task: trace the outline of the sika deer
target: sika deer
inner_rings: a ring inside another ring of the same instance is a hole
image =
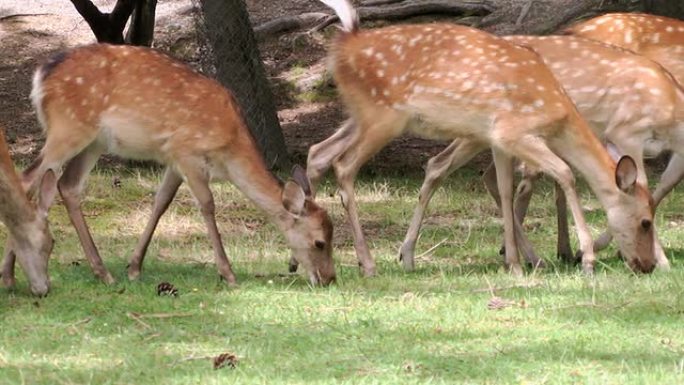
[[[619,151],[635,159],[638,169],[638,182],[647,185],[647,179],[642,158],[645,141],[656,140],[663,142],[665,147],[684,155],[684,93],[668,72],[655,62],[626,50],[598,42],[571,36],[551,36],[545,37],[515,36],[505,38],[509,41],[534,49],[543,59],[575,103],[583,117],[589,122],[597,134],[609,143],[614,144]],[[404,261],[408,258],[411,267],[415,244],[423,213],[430,197],[440,181],[447,175],[454,144],[429,161],[426,173],[426,179],[421,190],[421,199],[401,250]],[[516,203],[516,217],[522,221],[531,193],[533,174],[528,172],[519,189],[523,192],[516,202],[521,201],[521,208]],[[658,265],[665,268],[670,265],[656,238],[655,254]],[[569,254],[569,240],[562,228],[559,232],[559,252]],[[496,192],[495,174],[490,170],[484,175],[490,192]],[[637,270],[642,270],[634,265],[637,261],[631,260],[628,264]],[[566,220],[560,217],[559,222],[561,228]],[[525,237],[520,231],[515,235]]]
[[[658,63],[671,73],[679,84],[684,84],[684,21],[666,17],[644,14],[614,13],[600,16],[575,25],[564,32],[570,34],[604,42],[633,51]],[[653,193],[654,207],[684,178],[684,157],[680,154],[674,152],[665,171],[661,176],[658,186]],[[599,247],[607,245],[610,238],[606,238]]]
[[[269,172],[253,138],[246,126],[237,103],[232,94],[217,83],[192,71],[189,67],[151,49],[127,46],[112,46],[103,44],[76,48],[55,57],[39,68],[34,77],[32,97],[46,135],[46,142],[39,157],[24,173],[25,184],[31,186],[48,170],[59,170],[66,162],[66,167],[58,183],[58,188],[94,273],[105,282],[112,282],[113,278],[103,264],[80,209],[80,197],[88,174],[101,154],[108,152],[128,158],[157,160],[167,166],[162,183],[156,195],[151,217],[131,259],[128,274],[130,279],[138,278],[146,250],[159,219],[166,210],[182,182],[186,181],[199,204],[214,251],[215,260],[220,274],[228,283],[234,284],[236,279],[225,253],[215,219],[214,199],[208,185],[211,179],[227,179],[236,185],[250,200],[267,214],[283,233],[296,259],[303,264],[312,283],[328,284],[336,278],[331,254],[332,224],[326,212],[313,202],[305,172],[295,168],[294,179],[283,185]]]
[[[333,41],[331,62],[338,89],[356,125],[349,125],[325,141],[311,148],[309,159],[311,180],[316,180],[329,159],[332,163],[352,229],[357,255],[366,275],[372,275],[376,270],[359,222],[353,183],[360,166],[392,139],[407,131],[431,138],[450,139],[460,138],[458,157],[452,163],[454,169],[488,146],[492,149],[497,170],[498,187],[501,196],[507,266],[515,274],[521,273],[515,239],[512,200],[512,159],[517,158],[549,174],[558,181],[566,195],[578,230],[584,272],[592,273],[594,265],[593,242],[574,188],[573,174],[566,161],[581,172],[607,211],[610,229],[616,236],[623,255],[643,271],[651,271],[655,263],[653,255],[653,211],[648,190],[638,180],[635,161],[628,156],[613,160],[536,53],[481,31],[452,24],[404,25],[368,30],[359,29],[356,12],[347,0],[321,0],[336,11],[341,20],[343,32]]]
[[[2,278],[5,286],[10,287],[15,286],[15,280],[13,268],[15,254],[27,277],[30,289],[34,295],[43,296],[48,293],[50,285],[48,274],[48,261],[53,245],[53,240],[48,226],[47,215],[48,206],[56,191],[54,184],[55,177],[52,172],[47,172],[41,183],[39,201],[36,207],[28,199],[20,182],[9,154],[4,135],[0,128],[0,219],[7,227],[9,233],[3,266]]]

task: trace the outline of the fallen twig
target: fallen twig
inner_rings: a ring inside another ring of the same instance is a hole
[[[518,284],[506,286],[498,287],[494,286],[490,286],[486,288],[482,288],[474,289],[469,292],[475,293],[488,292],[493,295],[494,292],[507,290],[521,288],[529,288],[536,287],[542,284],[538,282],[533,282],[535,283],[530,283]]]
[[[74,327],[91,322],[92,321],[92,317],[87,317],[83,319],[67,325],[67,327]]]
[[[134,320],[135,321],[145,328],[148,329],[152,329],[152,326],[151,326],[140,319],[139,314],[131,312],[127,312],[129,313],[126,313],[127,317]]]
[[[449,239],[447,238],[445,238],[439,242],[424,252],[420,254],[415,258],[418,259],[427,255],[433,251],[444,243]]]
[[[576,308],[584,308],[582,307],[591,308],[595,308],[608,309],[610,310],[624,307],[630,304],[632,301],[626,301],[616,305],[609,305],[593,303],[593,302],[578,303],[570,305],[561,306],[549,308],[546,309],[555,310],[560,310]]]
[[[22,14],[13,14],[2,16],[0,16],[0,21],[3,21],[8,20],[14,18],[20,17],[39,16],[44,16],[53,15],[55,14],[47,13],[26,13]]]
[[[149,318],[163,319],[167,318],[182,317],[187,317],[192,316],[195,314],[193,313],[155,313],[143,314],[132,312],[131,312],[127,314],[129,314],[134,316],[140,319]]]

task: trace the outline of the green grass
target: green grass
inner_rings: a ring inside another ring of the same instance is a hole
[[[418,259],[418,271],[404,274],[395,256],[408,224],[421,180],[417,177],[362,179],[357,186],[363,223],[381,274],[373,279],[360,279],[346,222],[331,182],[325,183],[318,196],[334,217],[338,283],[328,288],[310,288],[303,277],[283,275],[290,254],[275,229],[229,184],[214,184],[221,232],[241,286],[229,290],[218,279],[201,218],[185,186],[164,218],[149,251],[140,282],[128,282],[125,277],[126,261],[143,226],[160,175],[147,171],[122,173],[120,188],[112,188],[113,170],[97,170],[91,177],[83,208],[105,262],[119,282],[109,287],[95,281],[61,204],[51,210],[52,229],[58,241],[50,265],[53,289],[46,299],[31,298],[21,273],[16,293],[0,289],[0,384],[278,384],[282,383],[397,384],[487,383],[491,384],[681,384],[684,380],[684,269],[681,265],[684,243],[681,233],[683,194],[676,192],[662,205],[658,215],[661,237],[674,266],[671,272],[644,276],[632,275],[615,256],[615,248],[603,251],[595,278],[584,277],[574,268],[555,263],[555,224],[550,185],[544,183],[532,203],[527,230],[538,251],[551,265],[517,280],[504,272],[498,252],[501,230],[495,207],[474,171],[466,171],[450,179],[435,195],[416,254],[438,247]],[[603,229],[603,216],[585,187],[580,192],[596,235]],[[230,351],[240,359],[235,369],[212,370],[211,356]],[[179,297],[157,297],[155,287],[160,281],[172,282],[180,291]],[[500,310],[489,310],[487,304],[495,295],[512,305]]]

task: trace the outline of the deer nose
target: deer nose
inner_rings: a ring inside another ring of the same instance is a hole
[[[644,261],[638,258],[635,258],[630,261],[629,265],[632,270],[636,272],[647,274],[651,273],[655,269],[656,265],[654,261]]]
[[[323,286],[327,286],[335,282],[336,282],[336,276],[334,275],[331,276],[326,278],[321,278],[320,280],[320,284]]]
[[[31,284],[30,287],[32,294],[38,297],[44,297],[48,294],[50,286],[48,281],[43,283]]]

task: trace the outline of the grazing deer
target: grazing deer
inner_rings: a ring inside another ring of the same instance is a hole
[[[684,156],[684,92],[668,72],[655,62],[629,51],[595,41],[571,36],[514,36],[504,38],[513,43],[526,46],[538,52],[576,105],[583,116],[599,136],[616,147],[620,152],[631,156],[636,162],[638,169],[637,181],[647,187],[647,178],[643,162],[644,145],[647,140],[662,142],[663,147]],[[427,201],[440,181],[444,179],[449,171],[448,167],[441,166],[441,162],[448,166],[454,149],[453,144],[428,163],[425,181],[421,190],[421,197],[401,250],[403,258],[412,265],[416,239]],[[531,195],[534,172],[527,172],[520,188],[521,193],[516,202],[516,218],[522,221]],[[571,253],[564,224],[568,222],[564,216],[564,201],[561,197],[556,199],[561,205],[559,212],[559,253],[567,258]],[[658,266],[666,268],[670,265],[656,238],[655,254]],[[484,176],[489,192],[496,193],[496,177],[491,167]],[[520,230],[515,235],[525,237]]]
[[[27,277],[30,289],[34,295],[43,296],[48,293],[50,285],[48,274],[48,261],[53,245],[53,240],[48,226],[47,215],[48,206],[56,191],[54,187],[55,177],[52,172],[46,173],[41,183],[38,205],[34,205],[29,201],[21,184],[9,154],[4,135],[0,127],[0,219],[7,227],[9,234],[5,254],[2,276],[3,282],[8,288],[15,285],[13,266],[16,257]]]
[[[574,25],[564,31],[564,33],[596,40],[627,49],[647,57],[659,63],[675,76],[680,83],[684,84],[684,21],[666,17],[635,13],[610,13]]]
[[[361,31],[355,10],[348,0],[321,0],[335,10],[341,21],[343,33],[333,41],[331,62],[338,89],[355,123],[346,125],[331,137],[311,148],[309,156],[309,177],[315,182],[331,161],[351,226],[356,252],[365,274],[373,275],[375,267],[360,225],[353,187],[355,177],[360,167],[389,141],[407,131],[426,137],[444,139],[461,139],[450,167],[455,169],[489,146],[493,152],[504,221],[505,255],[506,266],[516,275],[522,272],[516,247],[512,202],[513,158],[517,158],[551,175],[561,186],[566,196],[577,227],[584,272],[591,273],[594,267],[593,241],[574,188],[574,178],[568,162],[582,173],[606,210],[610,229],[615,235],[623,255],[640,271],[650,272],[655,266],[652,223],[653,215],[648,189],[637,180],[636,162],[626,155],[616,162],[588,126],[539,56],[531,50],[478,30],[450,24],[404,25]]]
[[[603,15],[577,24],[567,29],[564,33],[600,41],[631,50],[660,64],[673,75],[679,84],[684,84],[684,21],[666,17],[634,13],[613,13]],[[674,152],[665,171],[661,176],[658,186],[653,193],[654,207],[657,207],[662,200],[684,177],[684,157]]]
[[[156,160],[166,165],[163,181],[156,194],[151,217],[133,253],[128,271],[129,279],[139,277],[144,256],[158,221],[168,207],[182,182],[186,181],[197,202],[207,227],[219,273],[231,285],[236,279],[223,247],[215,218],[215,205],[208,183],[213,179],[227,179],[234,184],[278,226],[292,250],[292,254],[305,268],[312,283],[328,284],[336,278],[332,257],[332,225],[327,213],[314,202],[304,169],[295,168],[293,179],[283,185],[268,170],[233,95],[216,82],[198,74],[185,65],[151,49],[127,46],[114,46],[101,44],[76,48],[54,57],[35,72],[33,83],[32,100],[46,134],[46,142],[38,158],[24,173],[24,184],[33,188],[36,180],[49,170],[57,170],[67,163],[58,183],[58,188],[86,255],[96,276],[108,283],[114,280],[103,264],[80,209],[80,197],[88,174],[102,153],[112,153],[128,158]]]

